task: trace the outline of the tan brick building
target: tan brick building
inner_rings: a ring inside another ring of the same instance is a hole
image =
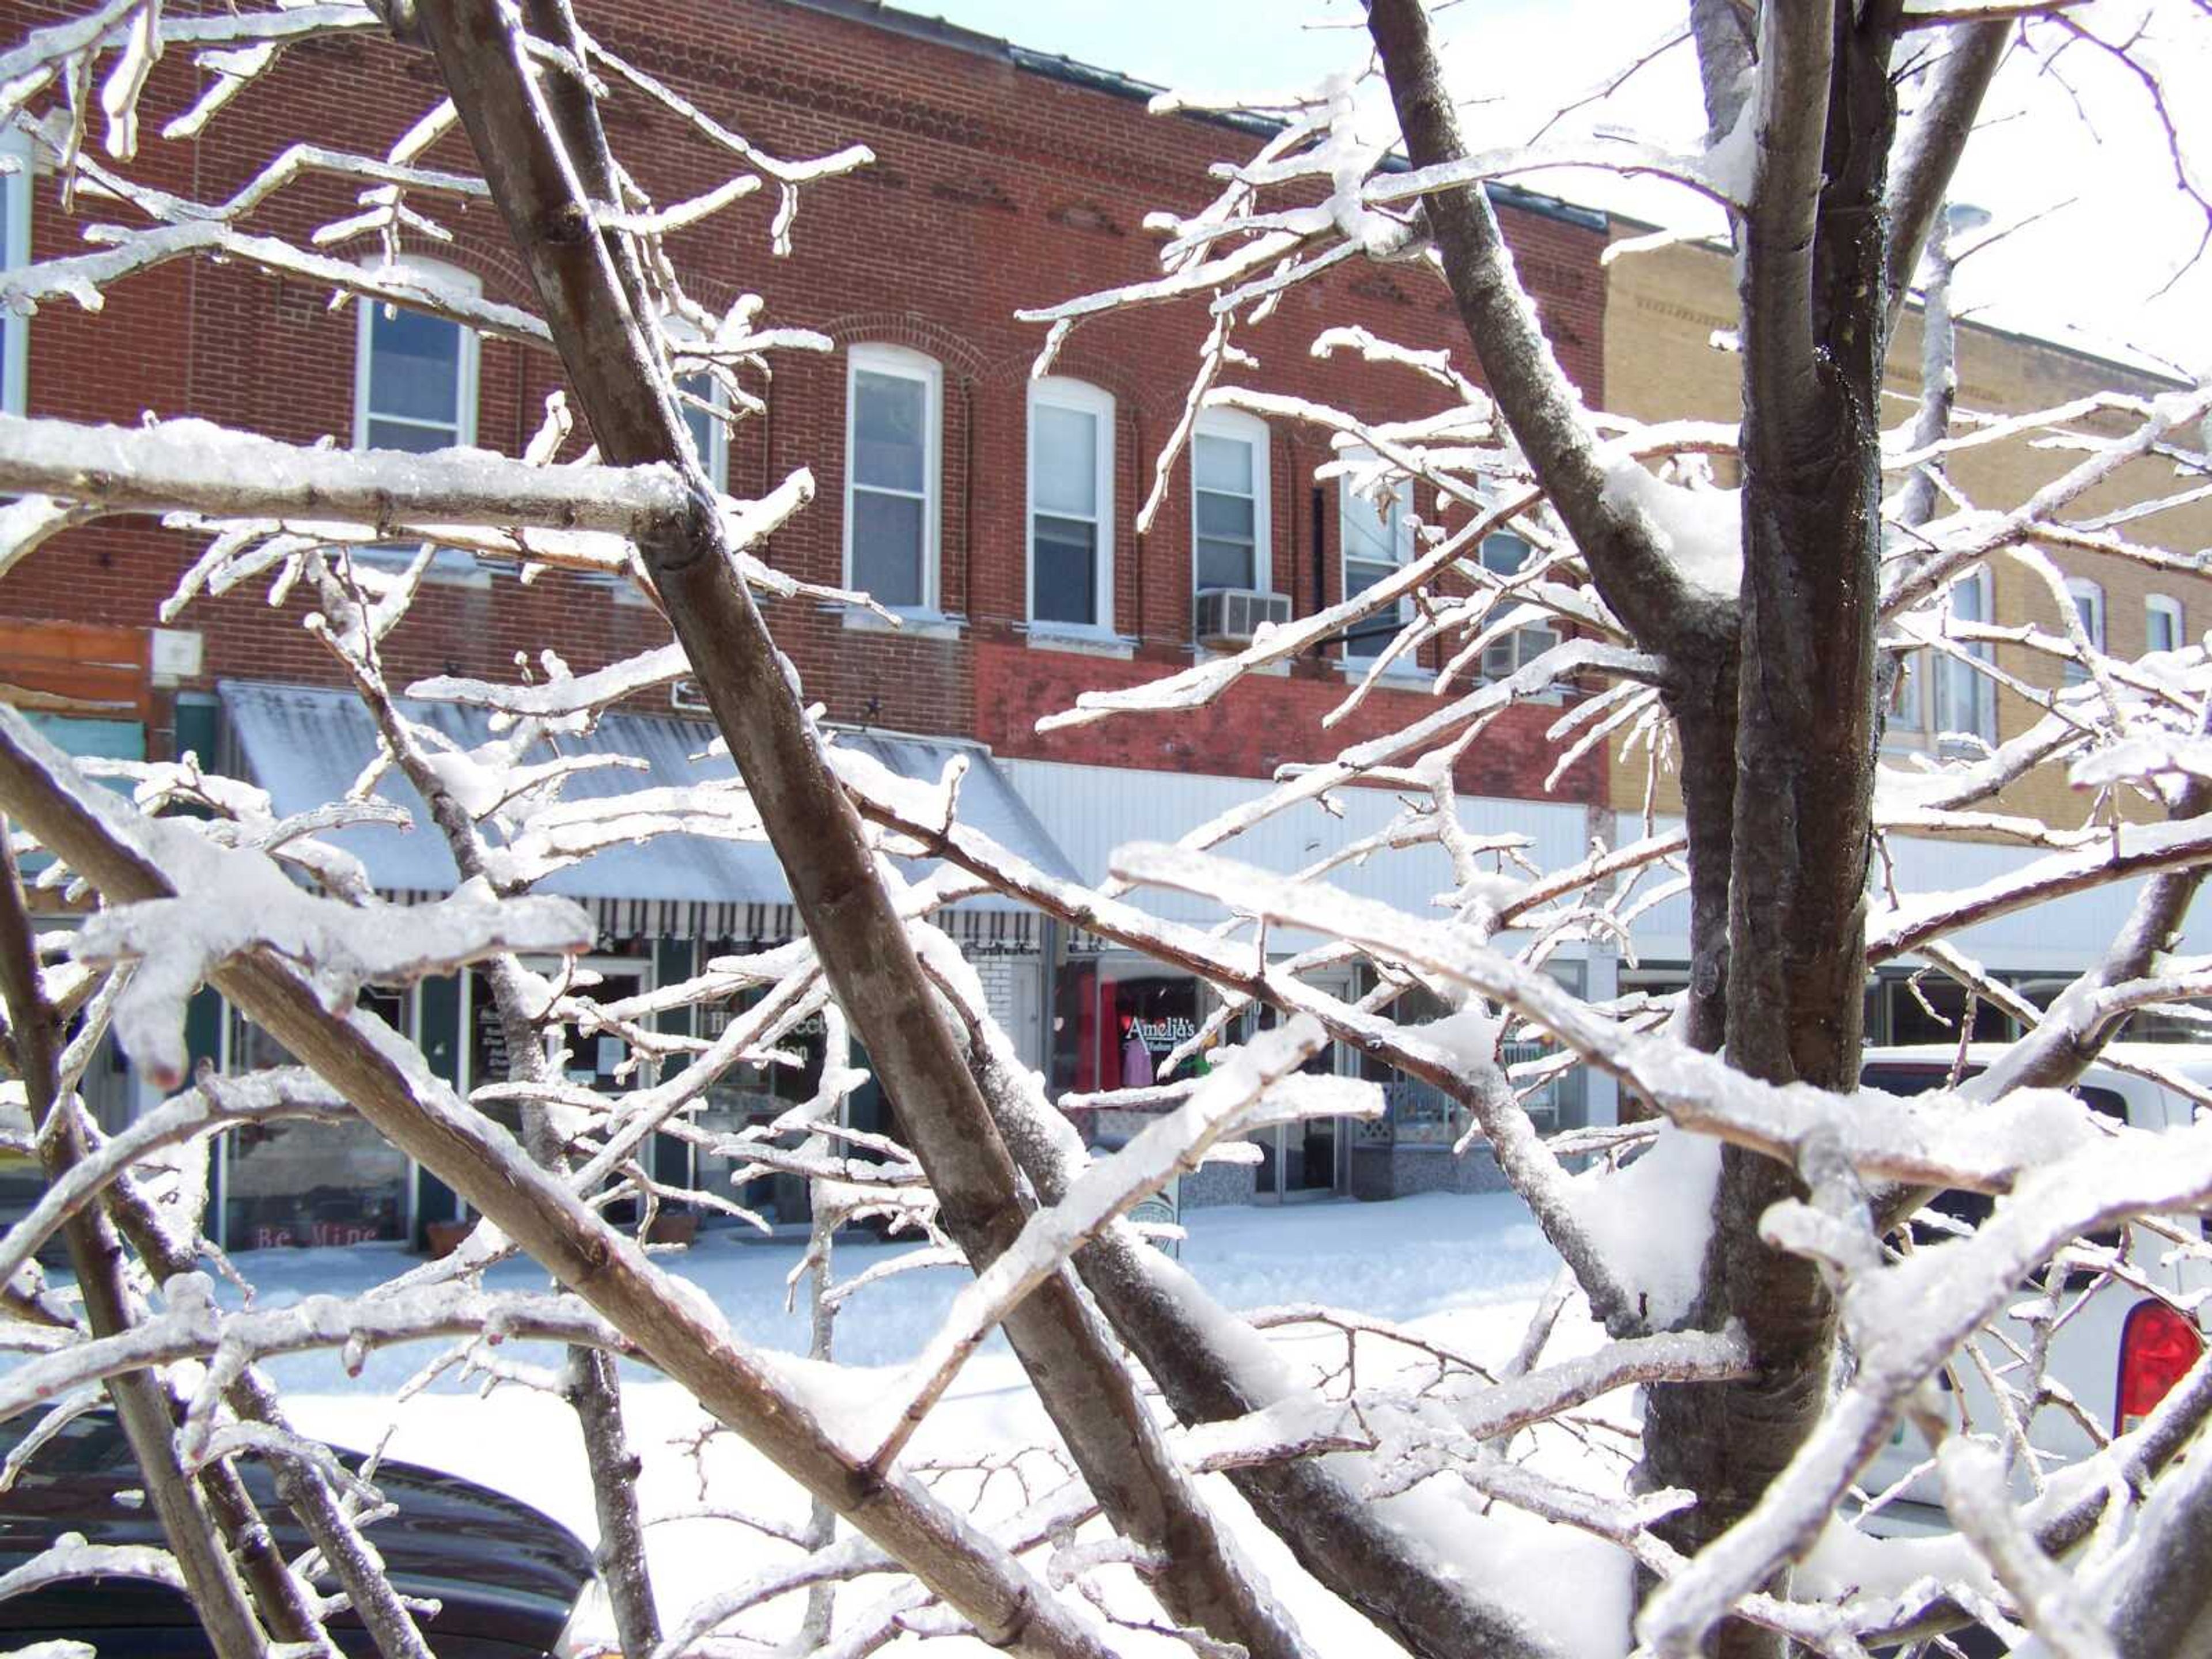
[[[1736,326],[1736,300],[1729,253],[1711,245],[1686,244],[1620,256],[1609,265],[1604,377],[1609,409],[1643,419],[1739,417],[1741,358],[1714,343]],[[1967,320],[1958,328],[1958,409],[1962,416],[2031,414],[2105,391],[2153,398],[2175,385],[2136,368]],[[2185,644],[2212,629],[2212,580],[2189,569],[2155,569],[2120,556],[2048,548],[2086,622],[2112,656],[2131,660],[2155,643]],[[1938,704],[1934,678],[1923,667],[1911,676],[1893,707],[1885,762],[1905,768],[1943,732],[1971,726],[1996,742],[2029,728],[2045,712],[2033,696],[2066,684],[2069,664],[2023,641],[1991,647],[1995,666],[2019,689],[1991,687]],[[2069,970],[2106,941],[2131,888],[2077,900],[2057,927],[2044,921],[2039,936],[1996,927],[1976,943],[1990,965],[2030,985]],[[1953,483],[1979,508],[2008,510],[2081,459],[2078,451],[2035,447],[2039,430],[1959,453],[1948,469]],[[2001,627],[2061,632],[2059,602],[2048,578],[2018,558],[2000,553],[1978,580],[1985,617]],[[2069,787],[2062,768],[2047,767],[2006,790],[1993,808],[2074,826],[2098,810],[2145,815],[2140,799],[2106,803]],[[1633,836],[1648,793],[1661,816],[1680,811],[1679,795],[1663,767],[1654,787],[1648,746],[1615,744],[1610,759],[1610,796],[1622,836]],[[2212,544],[2212,501],[2200,501],[2129,521],[2128,539],[2192,559]],[[2143,460],[2087,496],[2067,516],[2084,521],[2178,489],[2172,460]],[[1979,880],[2021,854],[2011,848],[1918,843],[1924,886]],[[1887,425],[1908,423],[1920,390],[1921,317],[1917,309],[1904,316],[1889,354]],[[1902,971],[1875,987],[1869,1030],[1877,1040],[1942,1036],[1901,987]],[[1668,905],[1638,932],[1644,967],[1625,980],[1669,983],[1685,925]],[[2086,434],[2119,429],[2111,416],[2091,416],[2072,428]],[[1931,979],[1923,988],[1939,1008],[1959,999]],[[1645,227],[1616,222],[1617,239],[1641,234]]]

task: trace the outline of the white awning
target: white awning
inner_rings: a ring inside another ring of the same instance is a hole
[[[1008,758],[999,763],[1086,881],[1104,880],[1114,849],[1130,842],[1174,840],[1205,822],[1263,798],[1273,786],[1264,780]],[[1308,802],[1260,823],[1215,849],[1225,856],[1286,875],[1316,865],[1333,854],[1382,833],[1405,808],[1401,791],[1349,787],[1334,792],[1328,808]],[[1506,799],[1463,795],[1457,801],[1460,821],[1471,836],[1523,837],[1528,858],[1540,869],[1564,868],[1584,856],[1589,827],[1586,807],[1572,802]],[[1388,902],[1414,915],[1439,916],[1455,883],[1450,859],[1431,844],[1392,851],[1336,866],[1325,879],[1351,894]],[[1226,915],[1218,902],[1204,896],[1141,887],[1128,896],[1129,902],[1162,918],[1202,926],[1217,925]],[[1268,935],[1271,952],[1290,953],[1321,941],[1315,935],[1279,927]],[[1103,941],[1081,933],[1071,939],[1072,949],[1100,949]],[[1577,945],[1563,954],[1583,955]]]
[[[2126,923],[2147,877],[2101,884],[1995,916],[1949,934],[1946,940],[1996,972],[2077,974],[2100,959]],[[1999,880],[2048,854],[2045,849],[1989,842],[1899,835],[1887,839],[1888,861],[1876,874],[1905,897],[1962,892]],[[1647,963],[1682,963],[1689,958],[1689,901],[1682,892],[1639,915],[1632,930],[1638,954]],[[2186,921],[2175,949],[2192,953],[2212,950],[2212,913],[2198,906]],[[1681,827],[1679,817],[1656,822],[1662,834]],[[1658,885],[1647,876],[1644,891]],[[1899,965],[1917,965],[1913,957]]]
[[[781,867],[766,843],[665,834],[646,843],[611,848],[544,878],[535,890],[571,896],[590,908],[603,933],[614,938],[671,937],[738,941],[785,939],[799,931]],[[281,817],[343,799],[377,755],[377,735],[369,713],[352,695],[332,689],[225,681],[217,689],[240,757]],[[581,771],[567,781],[565,799],[607,799],[644,789],[694,786],[734,776],[730,760],[707,753],[717,733],[710,722],[610,714],[588,737],[562,740],[563,753],[621,755],[645,762],[647,768]],[[950,741],[845,732],[838,738],[906,777],[933,782],[953,752],[966,752],[971,765],[959,797],[961,820],[1056,874],[1070,876],[1073,869],[983,749]],[[414,830],[361,824],[321,836],[360,859],[378,890],[404,900],[451,891],[459,872],[416,792],[394,772],[386,775],[375,793],[415,815]],[[937,918],[971,948],[1016,951],[1034,948],[1035,916],[997,897],[966,901]],[[406,701],[402,712],[467,750],[491,738],[489,714],[458,705]],[[917,879],[930,866],[904,866]]]

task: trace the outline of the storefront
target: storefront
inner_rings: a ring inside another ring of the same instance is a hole
[[[409,1236],[416,1200],[412,1162],[364,1121],[350,1119],[337,1121],[296,1121],[246,1124],[222,1137],[222,1161],[216,1177],[217,1242],[228,1249],[330,1246],[401,1240]],[[274,1038],[233,1010],[227,1023],[222,1069],[226,1073],[249,1073],[297,1064]],[[412,1030],[414,994],[370,990],[360,998],[362,1006],[403,1033]]]
[[[1210,987],[1191,975],[1171,972],[1131,951],[1079,949],[1066,956],[1056,975],[1048,1083],[1054,1098],[1085,1098],[1206,1074],[1212,1042],[1191,1050],[1219,1004]],[[1212,1163],[1182,1181],[1182,1207],[1323,1196],[1344,1190],[1343,1133],[1337,1119],[1267,1129],[1255,1137],[1261,1154],[1256,1164]],[[1125,1143],[1168,1106],[1077,1105],[1069,1114],[1092,1146],[1110,1148]],[[1309,1070],[1332,1072],[1342,1059],[1334,1044],[1309,1063]],[[1235,1039],[1242,1041],[1252,1027],[1249,1018],[1234,1024]],[[1260,1023],[1272,1024],[1273,1010],[1262,1010]]]
[[[717,957],[762,950],[792,939],[799,927],[780,866],[766,844],[679,834],[609,848],[547,878],[535,890],[575,898],[594,918],[599,946],[576,966],[597,976],[594,997],[617,1000],[686,981]],[[455,1195],[374,1138],[318,1125],[289,1125],[232,1151],[221,1174],[216,1218],[232,1248],[422,1237],[427,1224],[462,1218]],[[778,1234],[805,1230],[810,1216],[805,1181],[782,1174],[758,1175],[734,1184],[746,1161],[726,1137],[763,1129],[819,1088],[825,1030],[818,1019],[787,1037],[778,1063],[737,1065],[709,1088],[697,1126],[717,1146],[661,1134],[645,1152],[646,1173],[665,1192],[696,1188],[752,1213]],[[365,708],[337,690],[228,681],[220,686],[224,769],[260,784],[282,817],[342,797],[376,751],[376,732]],[[1043,1062],[1044,960],[1037,918],[1003,901],[979,897],[934,914],[977,970],[995,1013],[1030,1064]],[[584,800],[651,788],[692,788],[734,777],[729,761],[710,753],[716,733],[706,721],[613,714],[589,735],[562,739],[566,753],[621,756],[626,765],[574,775],[566,798]],[[967,766],[959,798],[963,819],[1057,878],[1074,873],[983,750],[954,741],[848,731],[837,738],[904,777],[935,781],[956,757]],[[483,975],[470,970],[380,1000],[377,1012],[417,1041],[436,1073],[465,1093],[508,1077],[505,1036]],[[374,888],[389,898],[417,902],[452,890],[458,872],[435,834],[359,825],[323,837],[361,860]],[[562,1029],[558,1034],[569,1083],[612,1093],[650,1081],[618,1035]],[[489,719],[480,710],[410,702],[405,712],[465,750],[490,739]],[[242,1020],[227,1021],[223,1061],[250,1066],[283,1062],[271,1043]],[[654,1016],[663,1033],[711,1038],[744,1004]],[[896,1110],[872,1082],[847,1103],[847,1121],[864,1127],[892,1126]],[[427,811],[403,781],[387,774],[379,791],[427,824]],[[726,1212],[700,1206],[700,1225],[745,1224]],[[515,1126],[516,1108],[486,1102],[490,1115]],[[902,873],[920,880],[928,866],[907,864]]]

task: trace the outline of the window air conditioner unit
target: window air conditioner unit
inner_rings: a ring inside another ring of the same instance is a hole
[[[670,689],[670,700],[672,709],[678,713],[710,716],[712,712],[700,684],[696,679],[682,678],[672,683]]]
[[[1485,646],[1482,654],[1482,674],[1488,680],[1504,680],[1560,642],[1557,631],[1545,625],[1520,628]]]
[[[1242,589],[1224,588],[1200,591],[1194,598],[1195,634],[1200,643],[1211,646],[1240,646],[1251,642],[1264,624],[1281,627],[1291,620],[1291,602],[1288,595]]]

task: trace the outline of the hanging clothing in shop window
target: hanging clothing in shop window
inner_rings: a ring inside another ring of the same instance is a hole
[[[1149,1048],[1134,1017],[1125,1017],[1125,1041],[1122,1052],[1121,1087],[1137,1088],[1152,1086],[1155,1079],[1153,1066]]]

